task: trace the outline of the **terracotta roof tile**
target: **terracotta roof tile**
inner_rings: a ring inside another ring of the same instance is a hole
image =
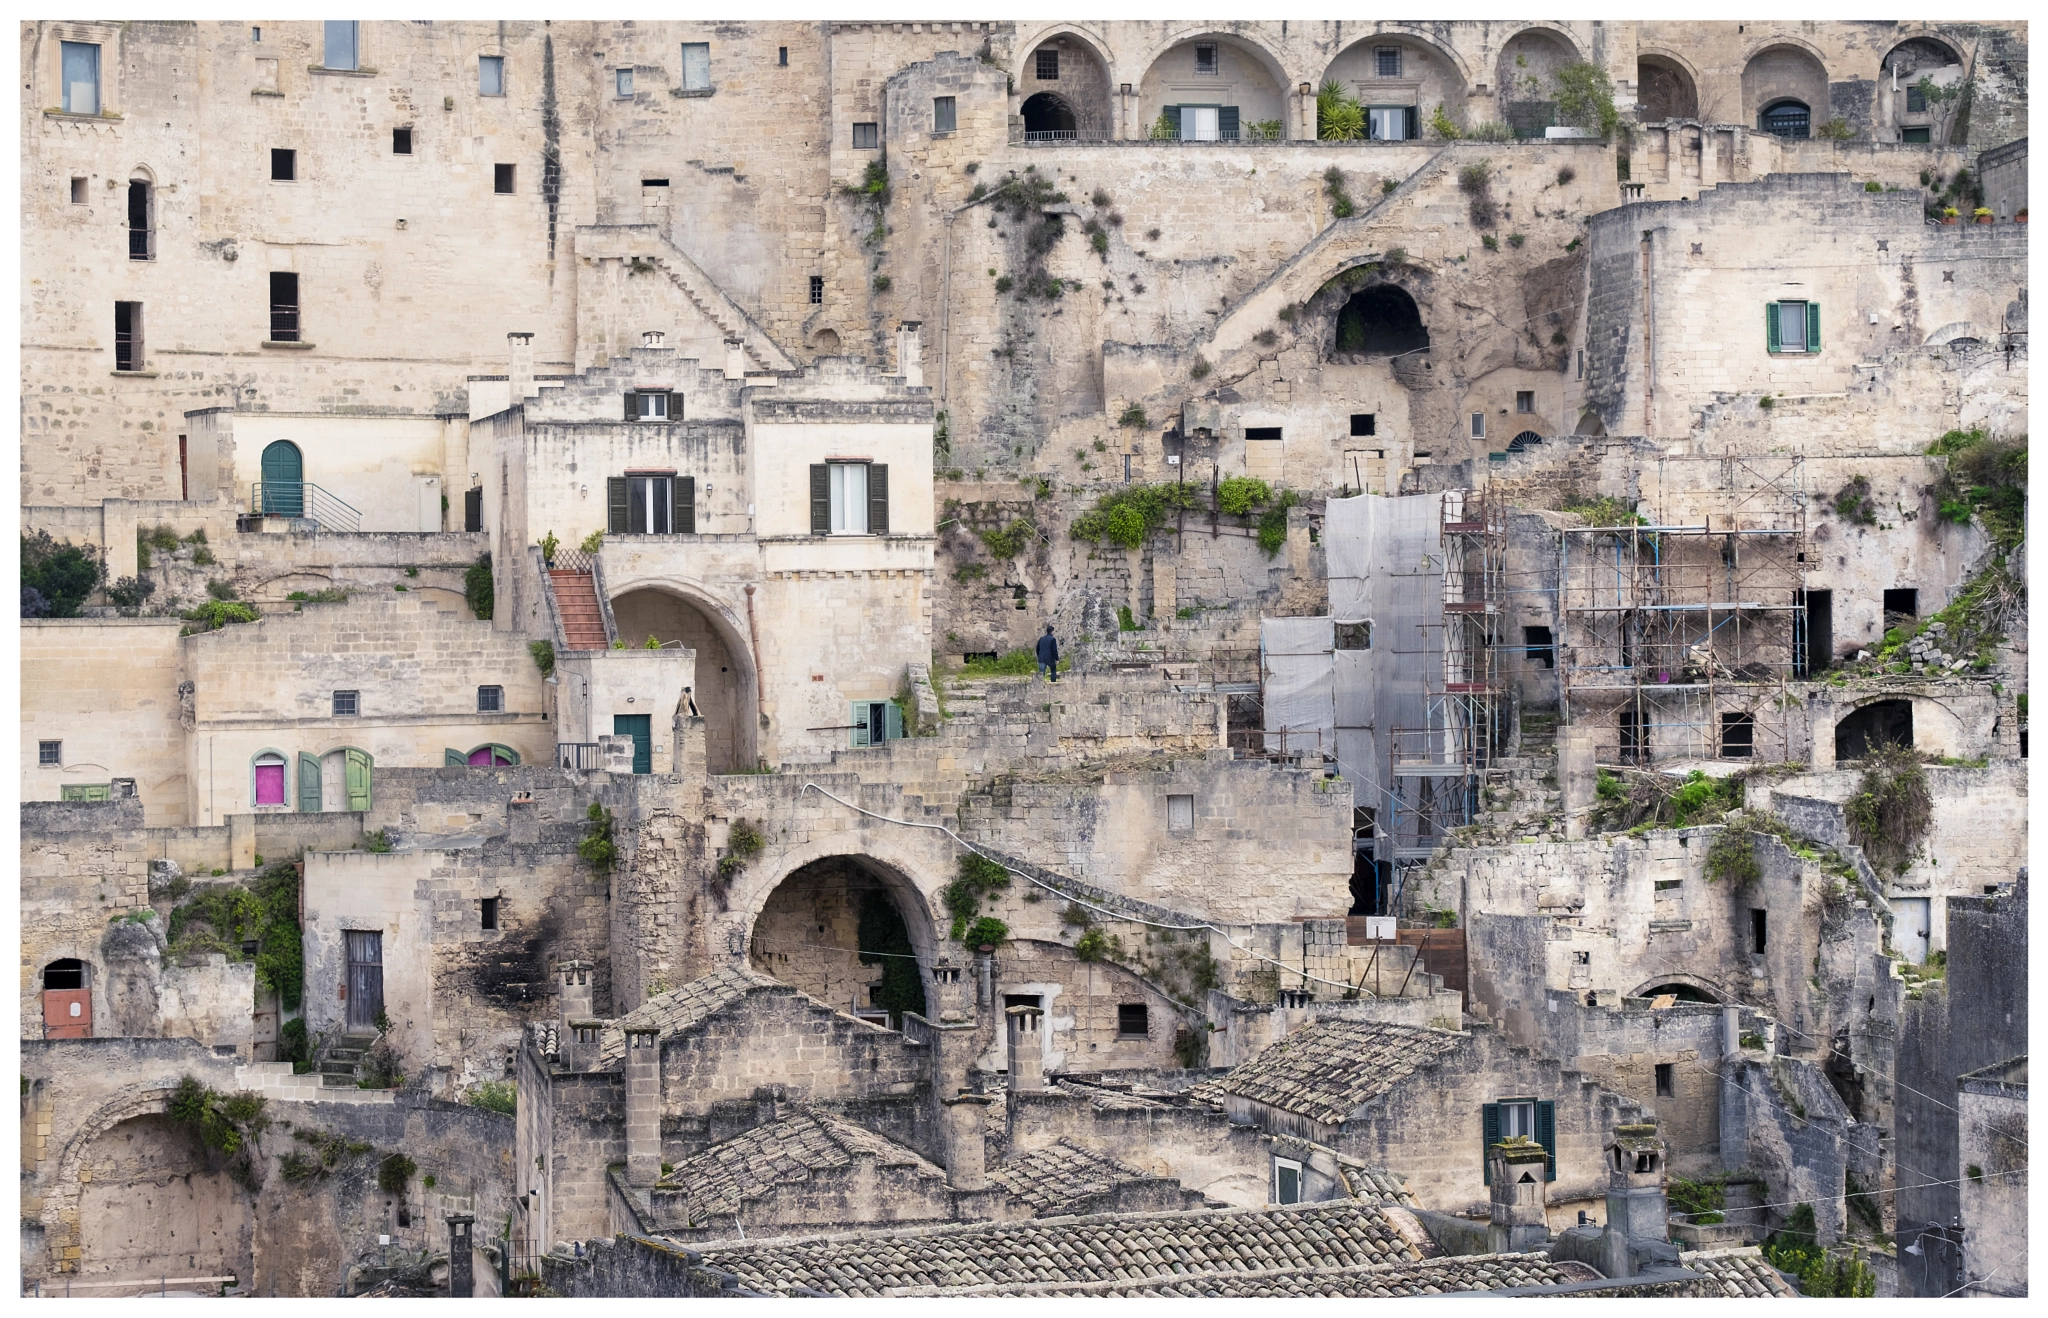
[[[1326,1018],[1313,1022],[1271,1046],[1211,1084],[1196,1087],[1207,1097],[1241,1097],[1329,1124],[1340,1124],[1362,1105],[1383,1094],[1408,1075],[1461,1046],[1465,1038],[1456,1032],[1378,1022]]]
[[[806,1106],[791,1115],[735,1136],[677,1165],[657,1186],[657,1204],[667,1220],[698,1227],[713,1215],[738,1214],[743,1200],[769,1197],[776,1185],[804,1181],[817,1171],[849,1166],[857,1155],[872,1156],[880,1167],[910,1167],[917,1175],[943,1181],[944,1172],[908,1148],[826,1112]]]

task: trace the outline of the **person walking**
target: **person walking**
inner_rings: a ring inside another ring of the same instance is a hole
[[[1048,623],[1043,634],[1037,642],[1036,649],[1037,666],[1040,675],[1048,675],[1051,681],[1056,683],[1058,679],[1059,651],[1053,625]]]

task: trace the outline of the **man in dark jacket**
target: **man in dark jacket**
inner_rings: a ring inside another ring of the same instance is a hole
[[[1036,645],[1036,657],[1039,675],[1049,675],[1051,681],[1058,682],[1059,649],[1052,624],[1047,624],[1044,635],[1039,638]]]

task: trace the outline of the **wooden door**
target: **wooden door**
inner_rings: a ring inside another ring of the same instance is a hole
[[[91,994],[89,989],[80,989],[45,990],[43,994],[45,1039],[92,1038]]]
[[[347,1025],[351,1032],[374,1030],[384,1007],[381,948],[381,931],[346,931],[347,955]]]

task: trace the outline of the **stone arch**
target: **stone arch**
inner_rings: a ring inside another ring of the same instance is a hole
[[[918,982],[927,1005],[936,1000],[930,969],[940,941],[932,902],[904,865],[880,858],[868,851],[841,847],[780,867],[779,878],[756,885],[744,908],[746,956],[753,968],[798,988],[841,1011],[868,1009],[868,987],[885,975],[885,966],[860,962],[857,952],[887,950],[867,947],[860,934],[872,916],[866,905],[878,899],[887,900],[916,959]]]
[[[1078,137],[1080,118],[1072,104],[1060,92],[1040,91],[1027,98],[1021,106],[1026,141],[1051,141]]]
[[[1138,108],[1136,135],[1143,138],[1168,104],[1215,104],[1236,107],[1241,128],[1264,120],[1280,120],[1282,139],[1295,136],[1289,93],[1290,79],[1280,59],[1260,43],[1244,36],[1195,24],[1157,44],[1145,60],[1145,71],[1137,84]],[[1197,45],[1214,45],[1217,49],[1217,73],[1197,73]]]
[[[705,719],[707,767],[714,774],[755,767],[760,758],[758,671],[744,622],[706,589],[671,578],[647,577],[622,579],[611,591],[610,600],[619,634],[630,646],[649,633],[662,642],[679,642],[697,651],[693,696]]]
[[[1726,1003],[1730,996],[1720,985],[1711,979],[1688,972],[1675,972],[1656,975],[1646,980],[1634,990],[1623,996],[1635,998],[1652,997],[1669,990],[1669,986],[1680,986],[1693,991],[1717,1003]]]
[[[1658,50],[1640,50],[1637,62],[1637,85],[1638,121],[1646,124],[1671,120],[1699,118],[1699,80],[1690,63],[1674,53]]]
[[[1907,76],[1925,69],[1966,65],[1964,55],[1949,40],[1929,34],[1921,33],[1905,37],[1891,47],[1880,61],[1879,68],[1880,76],[1888,76],[1896,70],[1903,83]]]
[[[53,1272],[76,1272],[77,1260],[67,1257],[67,1251],[81,1244],[79,1204],[83,1188],[78,1175],[87,1151],[100,1136],[124,1121],[140,1116],[166,1113],[176,1081],[164,1079],[124,1086],[105,1102],[74,1131],[57,1158],[53,1181],[43,1184],[41,1218]]]
[[[1495,69],[1498,102],[1503,120],[1521,137],[1542,137],[1544,129],[1555,124],[1555,73],[1584,58],[1572,35],[1555,26],[1540,24],[1523,28],[1503,44]]]
[[[1336,81],[1366,105],[1415,105],[1419,126],[1428,122],[1438,106],[1452,122],[1462,127],[1468,82],[1464,65],[1453,52],[1424,35],[1398,30],[1387,30],[1360,38],[1339,51],[1314,85],[1318,90],[1328,81]],[[1376,52],[1379,47],[1399,47],[1402,51],[1400,72],[1389,77],[1380,72]]]
[[[1050,95],[1063,102],[1075,121],[1072,130],[1080,140],[1103,140],[1117,136],[1111,72],[1112,61],[1104,43],[1070,25],[1054,25],[1016,45],[1017,55],[1011,73],[1017,96],[1026,104],[1042,95]],[[1058,66],[1056,78],[1040,79],[1038,53],[1042,50],[1054,51]],[[1027,115],[1027,141],[1032,139]]]
[[[1369,356],[1395,356],[1430,348],[1429,334],[1414,296],[1397,283],[1383,281],[1363,286],[1346,300],[1333,319],[1330,353],[1357,353]]]
[[[1909,750],[1915,747],[1914,711],[1916,702],[1906,697],[1885,697],[1862,701],[1836,723],[1834,730],[1835,755],[1837,763],[1862,758],[1881,746],[1894,746]]]
[[[819,356],[829,356],[838,354],[841,347],[841,337],[834,328],[824,327],[813,332],[810,338],[811,346]]]
[[[1820,55],[1804,43],[1782,38],[1755,51],[1745,63],[1741,79],[1743,110],[1751,124],[1763,132],[1763,117],[1770,109],[1795,102],[1808,108],[1810,125],[1827,121],[1830,106],[1828,73]]]

